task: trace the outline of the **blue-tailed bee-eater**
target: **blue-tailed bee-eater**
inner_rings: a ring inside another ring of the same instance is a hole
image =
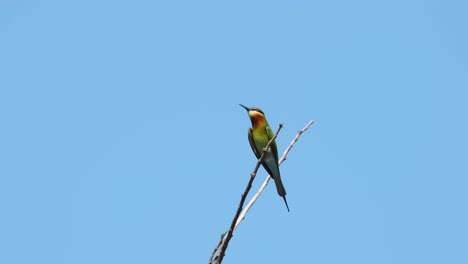
[[[262,110],[255,107],[247,107],[241,104],[239,105],[247,110],[249,117],[251,121],[252,127],[248,129],[248,139],[251,147],[258,160],[261,157],[263,150],[274,136],[274,134],[268,123]],[[284,199],[288,212],[289,208],[286,198],[286,192],[281,179],[278,164],[278,155],[276,142],[274,140],[266,152],[262,164],[265,169],[274,180],[278,194]]]

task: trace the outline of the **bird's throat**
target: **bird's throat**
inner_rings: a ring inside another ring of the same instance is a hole
[[[262,128],[260,127],[264,127],[268,124],[267,123],[265,119],[264,115],[263,115],[259,113],[254,113],[250,115],[250,117],[253,129]]]

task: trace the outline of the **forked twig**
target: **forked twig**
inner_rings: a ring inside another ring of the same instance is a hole
[[[261,164],[263,161],[266,152],[274,140],[275,140],[283,126],[284,125],[280,124],[278,129],[274,136],[268,143],[266,147],[262,150],[262,154],[257,163],[252,173],[246,188],[244,192],[241,197],[236,213],[232,221],[229,229],[227,233],[222,233],[220,240],[215,248],[212,253],[208,262],[208,264],[220,264],[225,256],[225,252],[228,246],[229,242],[233,235],[233,232],[244,218],[247,212],[254,203],[258,198],[263,191],[267,184],[270,178],[268,175],[264,182],[260,188],[244,209],[243,208],[246,198],[252,186],[253,181]],[[308,129],[314,122],[312,119],[302,130],[301,129],[284,152],[279,161],[279,165],[285,160],[287,155],[302,133]],[[218,253],[215,258],[216,251]]]
[[[220,239],[220,240],[210,256],[209,261],[209,263],[212,263],[212,261],[215,261],[218,259],[216,258],[213,260],[213,258],[215,254],[218,250],[222,243],[226,234],[226,232],[225,232],[221,234]]]
[[[272,139],[268,143],[264,149],[262,150],[262,154],[257,163],[254,170],[250,175],[251,176],[245,190],[241,196],[241,199],[239,203],[238,208],[227,233],[224,238],[221,242],[221,246],[215,259],[214,262],[212,258],[210,258],[209,263],[214,263],[217,264],[222,262],[225,255],[225,252],[230,241],[233,235],[235,225],[239,216],[241,212],[247,196],[252,186],[253,181],[260,166],[263,161],[266,152],[272,143],[276,138],[283,126],[283,124],[280,124],[277,131]]]
[[[235,226],[234,229],[238,228],[237,227],[242,221],[250,208],[255,202],[261,194],[267,185],[272,176],[268,175],[261,186],[257,192],[251,199],[241,213],[238,218]],[[300,129],[295,137],[283,153],[278,163],[280,165],[285,160],[287,155],[299,138],[303,132],[304,132],[316,121],[312,120],[302,129],[301,130]]]

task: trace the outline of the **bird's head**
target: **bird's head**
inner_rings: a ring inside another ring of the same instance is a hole
[[[247,107],[241,104],[239,105],[244,108],[247,111],[250,118],[252,122],[253,127],[255,127],[261,123],[263,123],[265,120],[266,122],[265,116],[263,112],[260,108],[254,107]]]

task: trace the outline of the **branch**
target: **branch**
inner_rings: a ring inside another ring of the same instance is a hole
[[[241,212],[247,196],[252,186],[253,181],[260,166],[264,159],[265,154],[274,140],[275,140],[283,126],[283,124],[280,124],[277,131],[272,139],[268,143],[264,149],[262,150],[262,154],[257,163],[254,170],[250,175],[251,176],[244,192],[241,196],[241,199],[239,203],[238,208],[234,217],[232,221],[229,229],[225,237],[221,242],[221,247],[214,261],[215,264],[220,264],[225,256],[225,252],[231,239],[233,235],[235,225],[239,216]],[[212,257],[210,258],[209,263],[213,263]]]
[[[267,184],[270,178],[269,174],[260,188],[244,209],[242,210],[244,204],[247,196],[252,186],[253,181],[260,166],[263,161],[266,151],[278,135],[279,131],[280,131],[284,125],[280,124],[278,129],[274,136],[268,143],[266,147],[262,150],[262,154],[257,163],[252,173],[247,186],[244,192],[241,197],[238,208],[234,217],[231,224],[228,232],[222,234],[220,240],[215,248],[212,253],[208,262],[208,264],[221,264],[223,259],[230,240],[233,236],[233,232],[244,218],[247,212],[250,208],[255,202],[263,191]],[[279,165],[285,160],[287,155],[302,133],[306,131],[314,122],[312,119],[302,130],[301,129],[284,152],[279,161]],[[218,250],[219,248],[219,251],[216,257],[213,257]]]
[[[209,261],[208,263],[210,264],[213,262],[211,261],[216,261],[217,259],[217,257],[213,259],[213,258],[215,254],[218,250],[222,243],[226,234],[226,232],[225,232],[221,234],[220,239],[220,240],[210,256]],[[218,263],[217,261],[216,263]]]
[[[261,194],[267,185],[272,176],[268,175],[263,183],[255,195],[253,196],[244,209],[241,213],[235,225],[234,229],[236,229],[239,224],[240,224],[251,207],[255,202]],[[314,120],[311,120],[303,129],[299,130],[296,136],[295,137],[286,149],[283,154],[279,160],[278,164],[281,165],[281,163],[285,160],[287,155],[299,138],[303,132],[305,132],[314,122]]]

